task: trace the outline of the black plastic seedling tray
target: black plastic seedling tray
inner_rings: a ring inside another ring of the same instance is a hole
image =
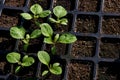
[[[111,9],[103,9],[107,6],[109,6],[109,4],[107,5],[107,0],[86,0],[88,2],[84,3],[85,0],[50,0],[46,0],[46,3],[40,3],[43,7],[44,9],[48,9],[52,10],[54,6],[58,5],[62,5],[64,7],[68,10],[68,16],[70,22],[69,23],[69,28],[65,30],[65,32],[69,32],[77,36],[78,40],[74,43],[69,45],[64,45],[65,51],[60,50],[58,54],[53,60],[59,61],[62,65],[63,69],[63,75],[56,77],[60,79],[53,78],[56,80],[120,80],[120,59],[119,61],[120,55],[120,1],[118,0],[118,5],[113,5],[113,7],[116,6],[116,10],[114,11],[109,10]],[[7,23],[14,23],[14,27],[16,25],[29,25],[29,22],[27,23],[18,15],[22,12],[29,12],[29,8],[31,4],[37,3],[39,4],[39,0],[28,0],[22,0],[20,1],[24,1],[22,5],[10,5],[6,3],[10,0],[0,0],[0,38],[4,38],[3,42],[0,41],[0,65],[5,62],[6,63],[5,68],[4,66],[5,72],[3,73],[0,68],[0,80],[36,80],[41,80],[41,76],[40,75],[43,67],[44,67],[41,63],[37,62],[31,67],[34,67],[33,72],[34,70],[34,76],[33,74],[32,79],[30,79],[30,77],[27,79],[18,75],[17,76],[10,73],[13,71],[13,65],[7,63],[5,56],[8,52],[15,51],[19,51],[18,45],[19,41],[20,40],[15,40],[11,38],[9,34],[9,30],[12,25],[7,25]],[[47,50],[49,49],[48,45],[42,43],[37,40],[38,44],[36,47],[37,48],[36,50],[42,49]],[[31,55],[37,58],[36,55],[37,52],[33,50],[32,49],[30,53],[29,51],[29,55]],[[3,21],[2,20],[4,15],[8,15],[8,17],[5,17]],[[9,16],[13,18],[11,20],[7,20]],[[109,0],[108,3],[112,1],[115,2],[115,0]],[[110,27],[114,25],[114,29]],[[93,8],[91,9],[88,8],[92,6]],[[44,79],[47,80],[54,80],[52,79]],[[110,21],[114,23],[109,24]],[[56,31],[56,33],[61,33],[58,31]],[[2,44],[6,44],[3,47]],[[24,54],[23,51],[21,54],[25,55]],[[3,24],[5,25],[1,25],[1,23]],[[24,73],[24,71],[20,73]],[[13,0],[11,0],[12,3]],[[57,3],[60,2],[62,3]]]

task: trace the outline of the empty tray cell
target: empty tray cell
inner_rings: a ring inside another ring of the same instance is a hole
[[[98,73],[98,79],[96,80],[120,80],[120,64],[115,62],[111,63],[104,62],[100,62],[99,64]]]
[[[98,23],[99,19],[98,16],[84,15],[78,15],[75,23],[76,24],[74,30],[74,32],[83,33],[96,33],[98,28]]]
[[[56,6],[60,6],[60,5],[64,7],[65,9],[69,11],[74,9],[75,5],[75,0],[54,0],[54,8]]]
[[[0,17],[0,27],[11,28],[9,27],[15,26],[19,23],[19,19],[20,11],[17,11],[4,9],[1,16]]]
[[[95,12],[99,11],[99,9],[100,3],[99,5],[100,1],[96,0],[79,0],[78,6],[78,10],[86,12]]]
[[[120,35],[120,17],[115,17],[105,16],[102,21],[102,29],[103,33],[107,34],[111,34]]]
[[[104,4],[104,12],[116,13],[120,13],[120,0],[103,0],[105,1]]]
[[[10,64],[6,61],[6,55],[5,54],[1,54],[0,57],[0,75],[5,75],[10,73],[11,69],[9,68],[11,68]],[[1,79],[0,78],[0,80],[1,80]]]
[[[6,6],[19,7],[23,7],[25,3],[26,0],[5,0],[5,4]]]
[[[32,6],[33,4],[37,4],[42,5],[40,6],[44,9],[49,9],[51,4],[51,0],[30,0],[30,5],[28,6]]]
[[[9,32],[5,31],[0,31],[0,50],[5,51],[13,51],[15,44],[15,40],[11,37],[10,36]]]
[[[120,39],[108,38],[104,38],[101,40],[100,49],[100,54],[98,54],[102,57],[107,58],[119,58],[120,50]]]
[[[92,80],[91,77],[92,79],[92,75],[90,75],[94,72],[92,71],[93,69],[93,63],[88,61],[73,61],[67,65],[68,71],[67,79],[65,80]]]
[[[79,57],[90,57],[94,56],[95,52],[96,40],[95,38],[87,37],[78,37],[77,41],[76,42],[72,44],[71,55],[73,55],[73,56],[78,58]]]

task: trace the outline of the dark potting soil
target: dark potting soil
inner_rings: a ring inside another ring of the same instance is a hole
[[[11,38],[1,37],[0,38],[0,50],[1,50],[5,51],[3,50],[10,51],[12,50],[14,46],[12,45],[13,41]]]
[[[0,17],[0,27],[9,28],[13,26],[15,26],[19,24],[19,19],[20,11],[11,10],[5,9],[2,11],[2,15]]]
[[[58,43],[56,45],[56,51],[55,55],[65,55],[66,54],[67,48],[66,49],[67,45],[66,44],[62,44]],[[44,50],[51,54],[51,51],[52,45],[49,45],[47,44],[46,43],[45,48]]]
[[[55,79],[60,80],[61,80],[61,76],[59,75],[50,74],[46,76],[47,77],[42,79],[45,80],[57,80]]]
[[[74,9],[75,5],[75,1],[71,0],[54,0],[54,8],[56,6],[60,6],[60,5],[64,7],[65,9],[69,11]]]
[[[34,4],[36,4],[36,3],[41,5],[42,8],[46,10],[47,9],[49,9],[51,4],[50,1],[51,0],[31,0],[29,6],[29,7]]]
[[[24,28],[30,32],[31,32],[36,29],[40,29],[40,27],[39,26],[35,24],[35,20],[31,19],[33,20],[25,21],[24,20],[23,26]],[[47,16],[46,18],[42,19],[44,18],[39,18],[37,21],[37,22],[42,23],[47,23]]]
[[[96,47],[95,43],[96,45],[96,40],[93,38],[82,37],[78,38],[78,39],[74,44],[73,42],[72,48],[71,55],[73,55],[73,56],[78,58],[79,57],[90,57],[94,56],[95,52],[95,47]]]
[[[37,53],[40,49],[41,51],[42,43],[43,45],[43,40],[40,38],[36,38],[38,39],[34,39],[30,40],[28,48],[27,53]],[[23,45],[25,44],[21,41],[19,41],[18,46],[19,52],[24,52]]]
[[[76,21],[76,25],[74,29],[74,32],[83,33],[96,33],[97,32],[98,24],[98,16],[94,16],[84,15],[78,15]]]
[[[25,3],[25,0],[5,0],[5,4],[6,6],[19,7],[23,7]]]
[[[16,74],[15,75],[19,76],[22,77],[20,76],[25,77],[35,77],[37,69],[37,65],[33,65],[29,67],[24,67]],[[15,70],[14,69],[14,71],[15,71]]]
[[[8,31],[0,31],[1,35],[0,33],[0,50],[5,51],[13,51],[13,50],[15,46],[15,40],[14,39],[10,37],[9,32],[10,31],[6,32]]]
[[[10,73],[11,69],[11,65],[8,63],[7,62],[5,58],[7,56],[5,54],[1,54],[0,57],[0,75],[5,75],[9,73]]]
[[[79,0],[78,6],[78,10],[86,12],[95,12],[99,10],[100,5],[98,5],[99,1],[97,0]]]
[[[68,67],[68,72],[67,79],[70,80],[91,80],[91,76],[92,70],[91,72],[93,65],[91,62],[82,61],[78,61],[80,62],[72,62],[68,64],[67,69]]]
[[[104,38],[100,41],[102,41],[100,47],[100,56],[106,58],[119,58],[120,52],[120,39],[111,39],[113,38],[109,39],[111,38],[108,39]]]
[[[104,5],[104,12],[116,13],[120,13],[120,0],[105,0]]]
[[[119,69],[120,65],[119,63],[111,63],[101,62],[99,63],[98,74],[98,79],[96,80],[119,80],[120,78],[120,67]]]
[[[103,33],[107,34],[111,34],[120,35],[120,17],[114,17],[107,16],[103,17],[102,23],[103,21],[102,27]]]

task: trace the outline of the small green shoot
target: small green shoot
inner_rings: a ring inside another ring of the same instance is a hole
[[[42,73],[42,76],[44,76],[49,72],[51,72],[53,74],[58,75],[62,74],[62,68],[60,67],[60,63],[56,62],[57,63],[50,64],[50,57],[48,53],[44,51],[38,51],[38,55],[37,53],[38,58],[40,61],[42,63],[48,67],[48,70],[44,70]]]
[[[32,5],[30,8],[30,12],[31,10],[32,14],[28,13],[23,13],[19,14],[25,19],[28,20],[35,19],[35,20],[39,18],[44,18],[48,16],[50,13],[51,15],[51,11],[49,10],[42,10],[44,9],[40,6],[42,5],[36,4]]]
[[[16,72],[17,74],[22,67],[28,67],[32,65],[35,61],[33,57],[28,57],[28,55],[26,55],[22,58],[22,62],[21,60],[20,62],[21,56],[19,53],[15,52],[10,52],[12,53],[8,53],[6,57],[6,58],[9,63],[13,63],[13,64],[17,63],[18,65],[15,70],[15,74]]]
[[[77,39],[75,35],[68,33],[58,34],[54,35],[53,30],[49,24],[48,23],[44,23],[40,25],[41,31],[41,33],[45,36],[44,39],[44,43],[51,44],[54,46],[51,48],[52,53],[55,54],[56,50],[55,44],[58,43],[69,44],[75,42]]]
[[[56,6],[53,10],[53,12],[57,19],[51,18],[49,18],[50,22],[53,23],[65,25],[67,25],[68,21],[67,18],[62,18],[67,15],[67,10],[64,10],[66,9],[61,6]]]
[[[40,29],[36,29],[30,34],[26,34],[26,31],[23,27],[19,26],[14,26],[16,27],[11,27],[10,32],[10,34],[13,38],[22,40],[24,44],[24,50],[27,51],[27,47],[28,49],[30,39],[34,39],[39,37],[41,34],[41,30]]]

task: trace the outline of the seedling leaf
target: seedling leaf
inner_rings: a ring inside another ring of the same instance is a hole
[[[61,35],[58,41],[58,42],[67,44],[75,42],[77,39],[75,35],[69,33],[65,33]]]
[[[44,38],[44,43],[51,44],[53,44],[53,42],[51,38],[52,37],[48,37]]]
[[[15,73],[18,73],[20,71],[21,67],[22,66],[17,66],[15,70]]]
[[[57,63],[57,62],[53,64],[53,67],[61,65],[59,64],[61,63]]]
[[[54,42],[58,42],[57,41],[59,38],[59,34],[56,34],[54,38]]]
[[[38,15],[39,14],[43,11],[42,7],[38,4],[35,4],[31,6],[30,9],[30,10],[34,15]]]
[[[54,45],[51,49],[52,54],[54,55],[57,51],[55,46]]]
[[[64,19],[60,19],[60,24],[65,25],[67,25],[68,21],[66,18],[62,18]]]
[[[53,66],[50,68],[50,72],[56,75],[58,75],[62,74],[62,68],[58,66]]]
[[[59,18],[66,16],[67,12],[62,6],[56,6],[53,10],[54,15],[58,17]]]
[[[24,28],[22,27],[12,27],[10,30],[10,34],[13,38],[18,39],[23,39],[25,35],[25,31],[26,32]]]
[[[10,52],[12,53],[8,53],[6,57],[7,61],[10,63],[18,63],[19,62],[21,57],[19,53],[15,52]]]
[[[39,29],[34,30],[31,34],[30,37],[30,38],[35,39],[33,38],[38,38],[41,34],[41,30]]]
[[[42,11],[39,16],[42,18],[46,17],[52,12],[49,10],[44,10],[46,11]]]
[[[37,53],[38,57],[38,58],[40,61],[41,62],[46,65],[49,66],[50,58],[49,54],[47,52],[43,51],[38,51],[38,55]]]
[[[57,23],[57,21],[53,18],[49,18],[49,21],[52,23]]]
[[[24,19],[29,20],[33,19],[32,18],[32,16],[28,13],[22,13],[20,14]]]
[[[42,34],[47,37],[51,37],[53,35],[53,31],[51,27],[48,23],[44,23],[40,25]]]
[[[20,65],[25,66],[28,67],[26,66],[31,66],[35,61],[33,57],[28,57],[27,55],[23,57],[22,64]]]
[[[49,71],[48,70],[44,70],[42,73],[42,76],[45,76]]]

